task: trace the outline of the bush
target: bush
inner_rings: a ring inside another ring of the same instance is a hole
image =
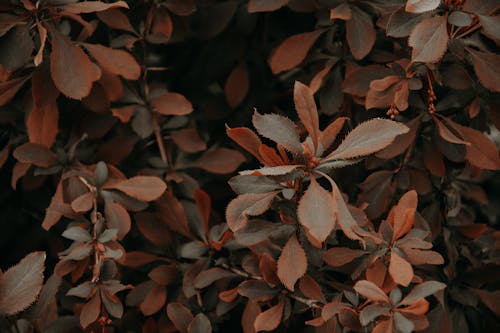
[[[498,2],[481,0],[405,1],[267,0],[143,0],[139,1],[7,0],[0,4],[0,153],[2,244],[2,270],[0,274],[0,326],[2,332],[260,332],[499,332],[499,200],[498,194],[500,161],[498,147],[500,74]]]

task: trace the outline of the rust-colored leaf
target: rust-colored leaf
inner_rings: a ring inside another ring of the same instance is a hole
[[[243,63],[235,67],[231,72],[226,81],[224,88],[227,104],[232,108],[236,108],[243,100],[247,94],[249,89],[249,83],[248,70],[246,65]]]
[[[166,191],[167,185],[161,179],[157,177],[147,176],[136,176],[129,179],[124,180],[116,183],[112,183],[109,185],[105,185],[104,188],[115,189],[121,191],[134,198],[143,201],[149,202],[157,199]]]
[[[407,261],[399,256],[395,251],[391,251],[389,270],[389,273],[394,281],[399,284],[407,287],[412,280],[414,275],[412,267]]]
[[[444,55],[447,49],[449,40],[447,28],[447,21],[445,16],[435,16],[418,23],[414,28],[409,36],[408,43],[413,49],[412,54],[412,62],[423,62],[434,63],[439,61]]]
[[[319,131],[319,120],[318,113],[315,102],[313,93],[309,87],[305,85],[298,81],[296,81],[294,85],[294,102],[297,112],[302,123],[307,130],[312,140],[315,150],[318,146]]]
[[[298,279],[299,279],[306,273],[308,264],[306,254],[304,250],[298,241],[295,235],[292,236],[285,245],[279,258],[278,261],[277,275],[286,288],[294,292],[294,286]]]
[[[85,43],[84,46],[89,52],[92,57],[96,60],[101,67],[103,69],[110,73],[119,75],[129,80],[136,80],[140,77],[141,69],[134,57],[129,53],[123,50],[113,49],[97,44],[91,44]]]
[[[271,331],[275,329],[279,326],[283,314],[284,306],[284,301],[280,300],[278,304],[259,314],[257,316],[254,323],[254,328],[256,332],[263,331]]]
[[[152,100],[151,103],[154,108],[158,113],[171,116],[174,115],[185,115],[189,114],[193,111],[193,107],[191,103],[182,95],[178,93],[167,92]]]

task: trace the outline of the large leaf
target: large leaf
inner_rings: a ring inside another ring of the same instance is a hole
[[[261,313],[258,314],[255,320],[254,324],[254,328],[256,332],[263,331],[273,331],[278,327],[281,322],[282,317],[284,308],[284,301],[280,300],[278,304]]]
[[[423,62],[434,63],[439,61],[443,56],[447,50],[449,37],[448,38],[447,24],[447,20],[445,16],[436,16],[425,20],[417,24],[412,31],[409,38],[408,43],[413,49],[412,54],[412,62]]]
[[[334,200],[332,194],[319,185],[315,179],[311,177],[311,183],[300,200],[297,212],[299,222],[303,225],[310,236],[314,238],[317,242],[321,243],[325,241],[335,227],[337,208]]]
[[[25,309],[33,303],[34,303],[43,285],[43,275],[45,258],[46,258],[45,252],[33,252],[25,257],[16,265],[12,267],[0,276],[0,315],[13,315]]]
[[[155,200],[163,194],[167,187],[164,181],[157,177],[147,176],[136,176],[129,179],[124,180],[116,183],[113,183],[108,186],[103,186],[106,188],[110,188],[115,189],[121,191],[134,198],[146,202]]]
[[[376,285],[372,282],[365,280],[361,280],[356,283],[353,288],[361,295],[371,301],[375,302],[379,301],[380,302],[385,302],[389,303],[390,301],[388,296]]]
[[[433,294],[440,290],[446,289],[446,284],[440,282],[434,281],[426,281],[414,287],[410,293],[402,300],[399,303],[399,305],[409,305],[415,303],[419,299],[424,298]]]
[[[302,123],[307,130],[312,140],[315,149],[317,149],[318,143],[319,131],[319,120],[318,113],[312,90],[307,86],[296,80],[294,87],[294,102],[297,112]]]
[[[55,85],[63,94],[71,98],[80,100],[90,94],[93,83],[101,77],[101,71],[80,48],[74,45],[68,37],[62,34],[57,29],[52,29],[51,75]]]
[[[395,251],[391,251],[389,270],[389,273],[394,281],[398,284],[405,286],[408,286],[411,281],[412,281],[414,274],[412,267],[407,261],[398,255]]]
[[[294,291],[294,284],[306,273],[308,264],[306,254],[304,250],[298,241],[295,235],[293,235],[286,243],[278,260],[277,267],[277,274],[280,280],[288,290]]]
[[[303,150],[301,144],[296,125],[288,118],[275,114],[266,114],[262,115],[257,112],[254,112],[253,119],[253,123],[259,134],[281,145],[286,149],[294,153],[299,153]]]
[[[90,54],[98,63],[101,67],[103,69],[110,73],[119,75],[129,80],[136,80],[140,77],[141,69],[134,57],[129,53],[123,50],[112,49],[98,44],[90,44],[86,43],[83,44]]]
[[[396,136],[403,134],[409,131],[408,127],[402,124],[389,120],[376,118],[365,122],[361,124],[351,131],[337,149],[322,160],[324,162],[335,160],[358,158],[378,151],[391,144]]]
[[[480,81],[486,88],[492,91],[496,92],[500,92],[500,80],[497,79],[500,77],[500,55],[493,53],[477,51],[467,48],[468,52],[472,55],[472,62],[474,70]]]
[[[346,23],[346,36],[349,47],[355,59],[359,60],[362,59],[369,54],[375,43],[376,33],[370,16],[366,13],[353,5],[351,8],[351,18]]]

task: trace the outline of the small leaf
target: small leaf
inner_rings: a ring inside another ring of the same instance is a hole
[[[407,261],[399,256],[395,251],[391,251],[389,270],[389,273],[394,281],[399,285],[408,286],[412,280],[414,275],[412,267]]]
[[[51,75],[55,85],[63,94],[71,98],[80,100],[90,94],[93,83],[101,77],[101,71],[88,57],[80,48],[72,44],[70,39],[55,29],[52,29]]]
[[[255,111],[254,113],[252,121],[259,134],[281,145],[286,149],[293,153],[298,153],[302,152],[302,148],[296,125],[288,118],[275,114],[266,114],[262,115]]]
[[[239,145],[250,153],[258,159],[260,159],[259,148],[262,143],[259,137],[253,131],[246,127],[232,128],[226,125],[226,132],[229,137]]]
[[[444,55],[447,49],[449,40],[447,28],[447,21],[445,16],[436,16],[425,20],[417,24],[412,31],[408,40],[408,44],[413,48],[412,55],[412,62],[421,62],[434,63],[439,61]]]
[[[297,213],[299,221],[305,228],[309,235],[314,238],[317,242],[321,243],[325,241],[335,227],[337,208],[334,200],[332,194],[319,185],[315,179],[311,177],[311,183],[300,200],[298,207]]]
[[[119,50],[106,47],[99,44],[93,44],[83,43],[84,47],[88,50],[91,55],[99,64],[106,71],[113,74],[119,75],[129,80],[136,80],[140,77],[141,69],[134,57],[129,53],[123,50]]]
[[[248,70],[246,64],[240,64],[234,68],[228,77],[225,84],[224,88],[227,104],[232,108],[236,108],[244,99],[248,92],[249,86]]]
[[[45,146],[29,142],[17,147],[13,152],[13,156],[19,161],[23,163],[28,163],[33,164],[40,167],[50,167],[56,164],[57,160],[55,155],[50,149]]]
[[[284,40],[277,48],[273,50],[268,60],[269,65],[273,74],[275,74],[292,69],[300,64],[306,57],[310,49],[325,30],[317,30],[313,31],[294,35]]]
[[[165,191],[167,187],[164,181],[157,177],[149,176],[136,176],[129,179],[124,180],[114,184],[108,185],[103,188],[108,188],[115,189],[121,191],[130,196],[136,199],[147,202],[155,200],[159,198]]]
[[[295,235],[292,236],[285,245],[279,258],[278,261],[277,275],[286,288],[294,292],[294,286],[298,279],[299,279],[306,273],[308,264],[306,254],[304,250],[298,241]]]
[[[385,302],[390,303],[389,297],[376,285],[372,282],[365,280],[361,280],[356,283],[353,288],[361,295],[366,298],[373,302]]]
[[[361,250],[341,247],[335,247],[326,251],[324,255],[323,260],[329,265],[333,267],[339,267],[349,263],[367,253]]]
[[[405,9],[407,12],[414,13],[421,13],[433,10],[437,8],[440,4],[441,0],[408,0],[406,4]]]
[[[189,114],[193,111],[193,107],[191,103],[182,95],[178,93],[168,92],[160,96],[155,98],[151,102],[151,104],[158,113],[171,116],[176,115],[185,115]]]
[[[393,142],[394,138],[409,131],[409,128],[402,124],[389,120],[376,118],[365,122],[359,125],[349,133],[339,147],[321,161],[324,162],[333,160],[348,159],[362,157],[378,151],[384,148]]]
[[[198,275],[196,277],[193,281],[194,287],[198,289],[202,289],[208,286],[218,280],[229,277],[233,277],[234,273],[231,272],[218,267],[214,267],[203,271]]]
[[[284,308],[284,301],[280,300],[278,304],[259,314],[257,316],[254,323],[254,328],[256,332],[263,331],[272,331],[278,327],[281,322],[282,317]]]
[[[209,172],[219,174],[228,174],[234,172],[240,165],[246,161],[245,156],[239,151],[223,147],[220,147],[213,150],[210,150],[206,152],[199,158],[194,162],[192,166],[195,167],[200,168]]]
[[[44,264],[46,256],[45,252],[33,252],[25,257],[17,264],[0,275],[0,315],[13,315],[22,311],[35,302],[43,284],[43,278]]]
[[[233,232],[238,230],[245,226],[249,216],[257,216],[262,214],[269,209],[271,203],[275,196],[280,192],[277,191],[272,192],[255,194],[243,194],[232,200],[227,207],[226,212],[226,220],[229,227]]]

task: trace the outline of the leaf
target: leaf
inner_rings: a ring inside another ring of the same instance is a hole
[[[79,242],[91,242],[92,238],[87,230],[82,228],[78,226],[74,226],[67,229],[62,233],[62,236],[68,239]]]
[[[389,297],[376,285],[372,282],[366,280],[362,280],[355,283],[353,288],[361,295],[366,298],[373,302],[385,302],[390,303]]]
[[[194,162],[193,166],[197,167],[212,173],[221,174],[226,174],[234,172],[240,165],[246,161],[245,156],[241,153],[239,151],[227,148],[221,147],[206,152],[198,159]]]
[[[51,29],[52,39],[51,68],[52,78],[57,89],[67,96],[71,98],[80,100],[90,94],[93,83],[101,77],[101,71],[78,46],[73,45],[70,39],[55,29]]]
[[[32,318],[39,322],[47,320],[47,315],[52,309],[52,305],[56,304],[56,295],[62,282],[62,278],[56,274],[52,274],[46,282],[42,288],[33,310]]]
[[[315,179],[311,176],[311,181],[309,186],[300,200],[298,207],[297,214],[299,221],[305,228],[308,234],[318,242],[321,243],[325,241],[335,227],[337,208],[334,200],[332,194],[319,185]]]
[[[109,199],[105,201],[105,207],[104,211],[107,222],[109,228],[116,229],[118,230],[118,239],[121,240],[130,231],[131,225],[131,221],[130,216],[126,210],[123,206]]]
[[[203,271],[197,275],[193,282],[194,287],[198,289],[202,289],[208,286],[216,281],[221,279],[230,277],[234,277],[235,274],[227,270],[218,267],[214,267]]]
[[[262,143],[259,137],[253,131],[248,128],[244,127],[232,128],[226,125],[226,132],[229,137],[239,145],[250,153],[258,159],[260,159],[259,148]]]
[[[160,285],[154,284],[154,285],[145,296],[143,300],[140,305],[140,310],[144,316],[150,316],[156,313],[161,310],[166,301],[167,297],[167,291],[165,287]]]
[[[469,127],[464,126],[460,126],[460,131],[465,140],[471,144],[466,147],[466,158],[469,163],[479,168],[489,170],[498,170],[500,167],[500,161],[499,152],[496,144],[489,139],[481,132]]]
[[[389,315],[390,309],[390,308],[387,303],[372,303],[363,308],[360,313],[359,320],[360,318],[360,323],[364,326],[366,326],[371,322],[378,317],[382,315]]]
[[[316,152],[318,147],[319,133],[319,120],[318,113],[312,90],[307,86],[298,81],[295,81],[294,88],[294,102],[297,112],[302,123],[307,130],[312,140]]]
[[[443,56],[447,50],[449,37],[448,38],[447,25],[447,21],[445,16],[435,16],[419,23],[415,26],[410,35],[408,41],[409,46],[413,47],[412,54],[412,62],[421,62],[434,63],[439,61]]]
[[[29,75],[24,77],[18,78],[10,80],[4,82],[0,82],[0,106],[2,106],[8,103],[22,87],[26,81],[30,79]]]
[[[255,320],[254,324],[254,328],[256,332],[263,331],[272,331],[278,327],[281,322],[282,317],[284,308],[284,300],[281,299],[278,304],[261,313],[258,314]]]
[[[409,305],[414,303],[420,299],[434,294],[438,291],[442,290],[446,288],[446,284],[440,282],[434,281],[426,281],[414,287],[410,293],[402,300],[400,301],[398,305]]]
[[[289,1],[290,0],[249,0],[248,4],[248,8],[247,8],[249,13],[266,12],[276,11],[277,10],[286,5]]]
[[[63,11],[74,14],[81,14],[98,12],[103,11],[110,9],[117,8],[129,8],[125,1],[119,1],[112,3],[106,3],[99,1],[84,1],[86,2],[75,3],[71,3],[60,7]]]
[[[412,267],[407,261],[399,256],[395,251],[391,251],[390,261],[389,268],[389,273],[394,281],[396,283],[404,286],[408,286],[412,280],[414,275]]]
[[[97,13],[98,18],[103,22],[109,27],[113,29],[122,30],[134,33],[135,35],[135,31],[130,22],[126,14],[118,9],[111,9],[104,11]]]
[[[252,119],[253,123],[259,134],[283,146],[284,148],[293,153],[302,153],[302,148],[296,125],[292,121],[287,118],[277,114],[266,114],[262,115],[255,111]]]
[[[405,9],[407,12],[414,13],[421,13],[433,10],[437,8],[440,4],[442,0],[408,0],[406,4]]]
[[[426,14],[420,15],[405,12],[404,8],[400,8],[391,15],[387,24],[386,32],[387,36],[393,37],[397,38],[408,37],[415,26],[420,22],[430,16]]]
[[[320,134],[320,141],[324,150],[328,149],[333,143],[342,129],[344,125],[346,120],[349,118],[345,117],[339,117],[333,122],[324,129]]]
[[[168,92],[154,98],[151,102],[151,104],[156,111],[161,114],[170,116],[177,115],[186,115],[192,113],[193,107],[191,103],[182,95],[178,93]]]
[[[369,54],[375,43],[376,33],[370,16],[366,13],[355,6],[351,6],[351,18],[346,23],[346,36],[349,47],[355,59],[359,60],[362,59]]]
[[[478,15],[479,21],[480,22],[483,29],[483,34],[492,39],[496,41],[500,41],[500,15],[492,16]]]
[[[346,21],[351,19],[352,12],[350,6],[346,3],[342,3],[332,9],[330,9],[330,20],[339,19],[344,20]]]
[[[244,227],[248,220],[248,216],[257,216],[262,214],[269,209],[271,203],[274,198],[280,191],[273,191],[273,192],[254,194],[243,194],[232,200],[227,207],[226,212],[226,221],[230,229],[234,232]]]
[[[83,328],[85,328],[97,320],[99,316],[101,309],[101,299],[99,293],[95,293],[94,295],[83,307],[80,314],[80,323]]]
[[[172,302],[167,304],[167,315],[174,325],[176,329],[183,333],[187,333],[188,327],[193,319],[193,317],[190,310],[180,303]]]
[[[469,145],[471,144],[463,140],[455,134],[444,124],[437,117],[433,117],[433,119],[437,126],[440,137],[447,141],[451,143]]]
[[[393,236],[392,240],[393,242],[398,239],[407,234],[414,225],[414,216],[416,211],[418,200],[418,196],[416,190],[412,190],[405,193],[400,199],[397,205],[393,209],[389,215],[388,220],[389,224],[393,227]]]
[[[377,118],[365,122],[359,125],[349,133],[340,146],[321,161],[324,162],[333,160],[357,158],[358,157],[365,156],[380,150],[391,144],[395,137],[408,132],[409,128],[402,124],[393,121]]]
[[[227,104],[232,108],[236,108],[244,99],[248,92],[249,88],[249,83],[248,70],[246,65],[243,63],[234,68],[231,72],[226,81],[224,88]]]
[[[400,313],[396,312],[394,314],[394,326],[397,330],[398,332],[405,333],[410,333],[414,331],[415,327],[413,322]]]
[[[323,260],[329,265],[333,267],[339,267],[349,263],[367,253],[363,250],[353,249],[341,247],[335,247],[328,250],[324,253]]]
[[[177,275],[177,269],[175,265],[171,264],[172,265],[161,265],[156,267],[149,272],[148,277],[150,278],[158,284],[164,286],[170,285],[172,283],[176,281]]]
[[[33,164],[40,167],[48,167],[52,166],[57,163],[56,157],[54,153],[45,146],[29,142],[17,147],[13,152],[13,156],[20,162]]]
[[[86,193],[81,195],[71,202],[71,208],[77,213],[83,213],[88,211],[92,208],[93,204],[93,200],[95,196],[96,195],[92,192],[88,192]]]
[[[292,236],[285,245],[279,258],[277,264],[277,274],[280,280],[288,290],[294,291],[294,286],[298,279],[299,279],[306,273],[308,264],[306,254],[304,250],[298,241],[295,235]]]
[[[44,278],[43,273],[45,268],[44,264],[46,257],[45,252],[32,252],[21,260],[19,263],[12,267],[2,274],[0,274],[0,315],[13,315],[19,313],[34,303],[42,287]]]
[[[157,177],[149,176],[135,176],[135,177],[107,185],[102,188],[111,189],[115,189],[121,191],[130,196],[136,199],[147,202],[152,201],[157,199],[164,193],[167,188],[167,186],[164,181]]]
[[[123,50],[109,48],[99,44],[93,44],[83,43],[84,47],[88,50],[91,56],[97,61],[101,68],[110,73],[119,75],[129,80],[137,80],[141,74],[141,68],[133,56],[129,53]]]
[[[277,74],[294,68],[304,61],[310,49],[325,30],[315,30],[315,31],[298,34],[287,38],[277,47],[273,50],[268,60],[269,65],[273,74]]]
[[[211,323],[207,316],[206,315],[202,313],[198,313],[191,322],[188,327],[188,333],[210,333],[212,332],[212,328]]]
[[[492,91],[496,92],[500,92],[500,81],[497,79],[500,75],[500,55],[493,53],[477,51],[467,48],[467,51],[471,54],[472,58],[472,62],[474,70],[480,81],[483,86]]]

